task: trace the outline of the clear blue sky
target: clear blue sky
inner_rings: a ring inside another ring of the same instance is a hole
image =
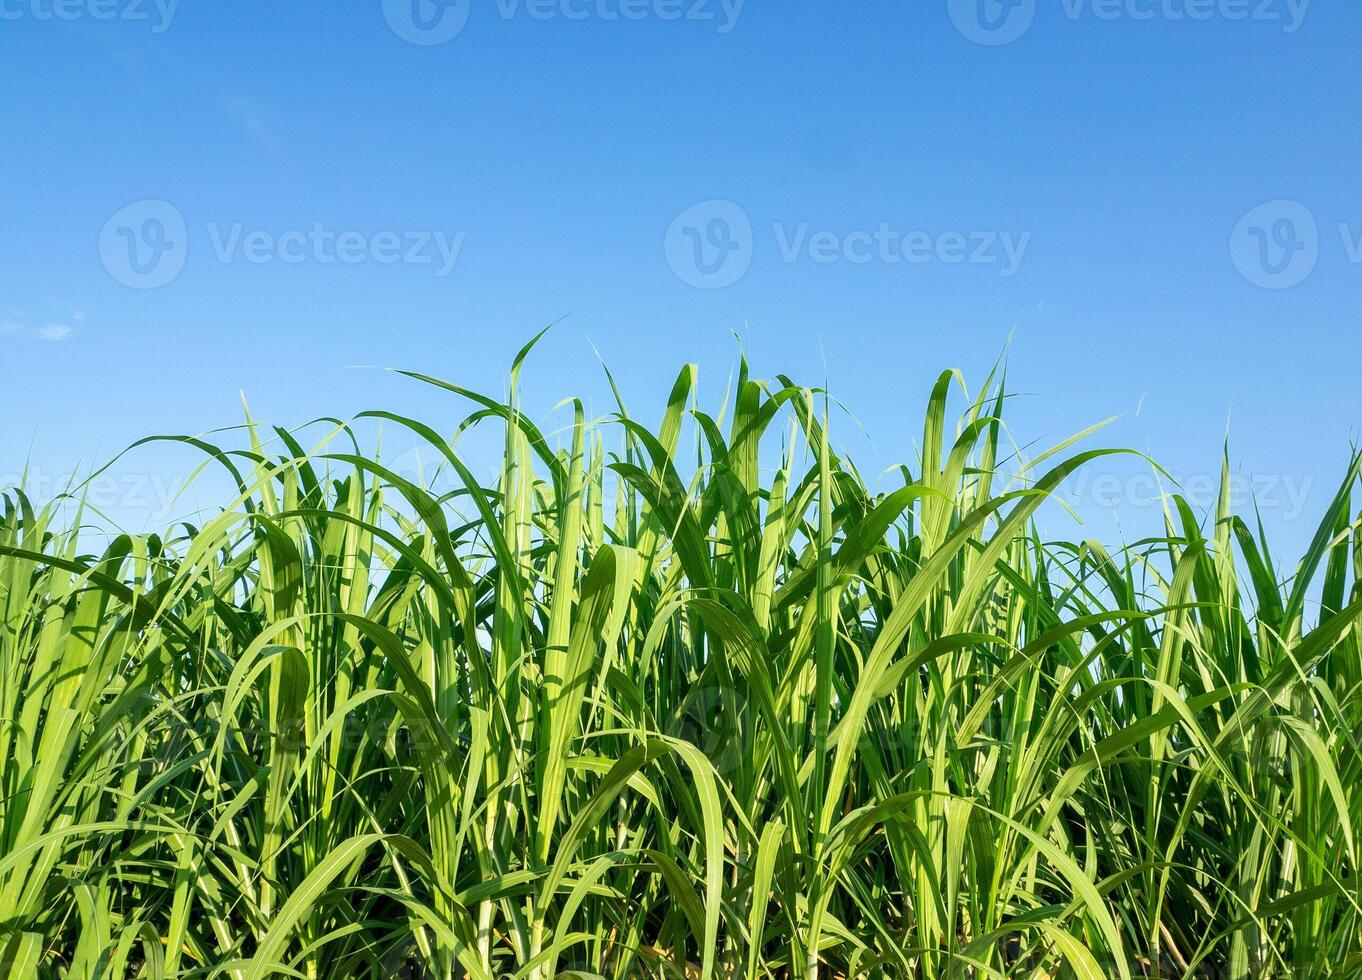
[[[1315,483],[1307,517],[1322,509],[1362,422],[1356,372],[1362,292],[1358,63],[1362,5],[1290,0],[927,0],[842,3],[808,0],[473,0],[470,8],[413,0],[328,2],[117,0],[0,0],[0,471],[64,472],[154,432],[197,432],[239,421],[243,388],[256,415],[285,425],[382,406],[446,422],[463,406],[368,366],[407,367],[499,392],[513,351],[539,327],[561,318],[525,375],[531,407],[545,410],[570,393],[609,407],[594,342],[641,414],[654,410],[683,361],[700,361],[706,393],[718,399],[741,340],[757,373],[830,383],[872,438],[843,423],[842,438],[866,471],[914,456],[924,399],[939,370],[959,366],[977,383],[1014,333],[1008,362],[1017,437],[1047,444],[1110,415],[1126,414],[1099,439],[1151,452],[1178,476],[1213,472],[1229,419],[1235,469],[1253,479]],[[185,454],[151,448],[133,468],[167,477],[187,471]],[[1296,548],[1304,522],[1285,522],[1284,544]]]

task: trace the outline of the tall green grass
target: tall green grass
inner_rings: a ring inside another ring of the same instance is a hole
[[[0,954],[9,977],[852,977],[1338,977],[1362,975],[1362,907],[1359,887],[1362,547],[1353,501],[1356,459],[1300,564],[1276,566],[1262,535],[1222,505],[1209,521],[1172,496],[1164,534],[1123,548],[1038,538],[1033,517],[1066,476],[1104,456],[1067,443],[1025,462],[1008,442],[996,378],[949,423],[956,374],[943,375],[928,400],[920,455],[878,490],[833,450],[822,392],[749,378],[745,365],[716,413],[695,405],[695,370],[682,370],[655,429],[619,411],[593,422],[572,402],[566,428],[545,433],[516,406],[425,377],[470,413],[454,428],[375,411],[368,416],[424,442],[441,473],[420,483],[391,470],[342,424],[317,448],[251,423],[243,450],[185,439],[239,490],[211,520],[112,540],[99,555],[84,554],[75,519],[8,491],[0,521]],[[504,432],[504,465],[490,486],[476,479],[455,443],[473,425]]]

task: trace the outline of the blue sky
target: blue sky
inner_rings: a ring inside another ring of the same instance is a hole
[[[463,406],[378,368],[403,366],[499,392],[512,353],[541,326],[558,320],[525,374],[529,406],[543,412],[571,393],[610,406],[594,344],[641,415],[655,410],[682,362],[699,361],[706,394],[717,401],[741,345],[758,373],[829,384],[869,433],[843,422],[843,442],[867,472],[914,456],[926,394],[941,369],[959,366],[976,384],[1007,345],[1016,437],[1046,445],[1113,414],[1123,416],[1097,439],[1150,452],[1178,477],[1213,473],[1228,424],[1234,469],[1269,498],[1265,515],[1287,550],[1298,548],[1342,472],[1362,417],[1355,370],[1362,292],[1362,200],[1355,175],[1362,139],[1356,84],[1362,5],[1276,0],[938,0],[833,3],[802,0],[530,0],[175,3],[171,0],[0,0],[0,365],[0,472],[66,473],[154,432],[198,432],[238,422],[243,389],[256,416],[289,425],[378,406],[451,422]],[[197,462],[177,450],[143,449],[132,469],[168,481]]]

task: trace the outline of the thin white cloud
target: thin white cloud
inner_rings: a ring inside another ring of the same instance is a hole
[[[74,327],[66,323],[54,323],[36,327],[29,326],[11,321],[0,321],[0,336],[42,341],[49,342],[60,342],[70,339],[74,334]]]
[[[274,130],[258,112],[239,93],[227,92],[221,96],[220,103],[224,112],[237,126],[256,140],[260,144],[276,154],[281,152],[281,147]]]
[[[54,342],[63,341],[69,338],[73,332],[73,328],[66,324],[51,324],[39,328],[36,332],[37,339]]]

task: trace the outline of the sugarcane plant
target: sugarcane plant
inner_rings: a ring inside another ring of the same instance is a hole
[[[1030,456],[1010,441],[1001,369],[973,396],[955,371],[935,382],[916,459],[870,481],[835,447],[833,399],[783,377],[759,382],[742,362],[717,413],[700,406],[693,365],[682,370],[654,426],[618,405],[596,420],[570,400],[548,432],[522,411],[518,381],[527,346],[501,399],[416,373],[468,413],[452,427],[377,410],[305,435],[247,420],[237,445],[173,436],[235,487],[215,513],[153,533],[93,535],[78,492],[44,503],[13,487],[0,498],[0,954],[6,977],[607,978],[1342,977],[1362,975],[1362,910],[1357,848],[1362,819],[1362,589],[1355,455],[1298,565],[1277,565],[1263,531],[1232,511],[1228,462],[1217,508],[1206,516],[1170,489],[1159,534],[1120,546],[1041,538],[1036,517],[1076,471],[1111,461],[1113,450],[1078,448],[1092,430]],[[433,466],[421,477],[392,467],[364,433],[376,424],[420,443]],[[500,475],[480,481],[460,442],[476,426],[500,433]]]

